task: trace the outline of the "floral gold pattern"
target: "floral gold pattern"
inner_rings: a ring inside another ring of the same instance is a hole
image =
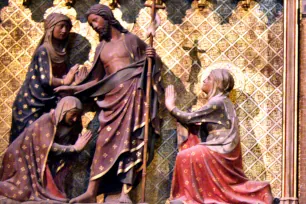
[[[243,75],[243,89],[235,89],[231,97],[237,106],[237,112],[240,122],[240,132],[245,173],[251,180],[266,180],[271,182],[273,195],[277,197],[281,196],[282,156],[282,104],[283,44],[283,6],[276,0],[265,0],[251,1],[249,8],[245,10],[240,3],[233,4],[226,0],[220,0],[217,5],[204,7],[202,11],[187,1],[177,0],[166,3],[168,8],[176,2],[180,2],[179,7],[186,8],[186,12],[177,11],[171,14],[171,10],[158,10],[161,20],[161,26],[157,29],[154,41],[154,47],[164,63],[162,77],[163,85],[174,84],[178,93],[178,106],[182,109],[194,109],[202,106],[206,101],[196,88],[200,86],[200,74],[213,64],[227,62],[233,64]],[[8,144],[9,132],[11,124],[11,110],[17,91],[23,82],[34,50],[43,33],[43,23],[34,21],[32,17],[32,11],[22,5],[21,1],[13,0],[1,10],[0,44],[0,161]],[[159,113],[163,120],[162,138],[156,149],[155,157],[148,169],[147,176],[147,191],[151,194],[146,201],[150,203],[164,203],[169,196],[173,168],[177,150],[175,146],[175,122],[166,110],[162,107]],[[75,8],[68,9],[64,4],[54,2],[54,6],[49,8],[47,12],[62,10],[73,20],[73,32],[79,33],[91,43],[89,59],[84,63],[90,66],[95,48],[98,42],[97,36],[87,23],[79,21]],[[150,9],[143,7],[141,1],[133,0],[135,7],[140,9],[135,24],[129,26],[130,30],[144,40],[146,31],[150,21]],[[95,113],[91,112],[82,117],[82,121],[85,126],[93,119]],[[91,1],[81,1],[74,6],[79,9],[83,6],[86,11]],[[132,193],[134,200],[140,201],[140,185]],[[78,56],[78,51],[87,48],[82,44],[77,44],[73,57]],[[193,53],[195,45],[204,52]],[[173,24],[175,18],[179,18],[183,21],[178,24]],[[82,182],[81,175],[77,182],[79,186]],[[107,5],[108,1],[102,0],[99,2]],[[42,8],[45,4],[37,5]],[[186,50],[182,47],[192,48]],[[75,194],[80,193],[74,189]]]

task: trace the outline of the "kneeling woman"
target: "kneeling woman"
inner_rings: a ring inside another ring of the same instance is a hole
[[[208,103],[195,112],[190,113],[184,112],[175,107],[175,92],[172,85],[167,88],[165,102],[167,108],[175,118],[189,130],[187,131],[181,126],[178,130],[180,149],[176,161],[172,186],[171,196],[171,203],[186,203],[190,204],[197,203],[263,203],[270,204],[273,200],[269,183],[265,182],[249,181],[243,171],[241,148],[238,127],[238,121],[234,106],[228,97],[229,93],[234,87],[234,79],[227,69],[217,69],[212,71],[208,77],[203,82],[202,89],[208,96]],[[198,139],[200,137],[202,141]]]
[[[0,168],[0,195],[14,200],[23,201],[35,201],[52,200],[62,202],[67,202],[68,200],[63,190],[63,179],[67,171],[58,170],[65,164],[61,162],[67,157],[67,154],[72,154],[82,150],[92,136],[90,131],[78,137],[79,131],[75,132],[76,129],[82,130],[79,121],[82,111],[82,104],[76,97],[64,97],[57,105],[56,109],[44,114],[27,128],[21,134],[8,148],[4,156],[2,164],[2,168]]]

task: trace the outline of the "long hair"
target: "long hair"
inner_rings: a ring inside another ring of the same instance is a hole
[[[126,30],[114,16],[111,10],[108,6],[101,4],[96,4],[92,6],[91,6],[87,12],[85,14],[86,19],[88,19],[88,16],[91,14],[93,14],[101,16],[104,20],[108,21],[109,25],[113,26],[115,28],[121,32],[122,33],[126,33],[129,31],[127,30]]]

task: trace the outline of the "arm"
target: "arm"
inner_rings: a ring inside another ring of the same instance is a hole
[[[75,65],[71,68],[70,69],[68,73],[65,77],[64,79],[60,78],[55,78],[57,77],[52,76],[51,86],[54,87],[58,87],[64,85],[70,85],[73,81],[75,77],[76,72],[77,73],[79,66],[77,63],[76,65]]]
[[[74,145],[70,145],[66,146],[67,145],[61,145],[57,143],[53,143],[50,151],[54,153],[56,155],[60,155],[64,153],[72,153],[76,152],[76,148],[75,150]]]
[[[52,77],[51,84],[52,87],[56,87],[60,86],[64,84],[63,81],[63,79],[54,77]]]
[[[200,109],[194,112],[190,113],[179,110],[175,105],[176,96],[173,85],[171,85],[166,88],[165,103],[166,107],[171,113],[174,117],[178,119],[181,123],[186,124],[192,124],[197,125],[201,123],[208,122],[222,124],[226,125],[228,121],[222,109],[222,104],[215,101],[210,100],[207,105],[206,105]]]
[[[76,86],[72,86],[73,88],[74,93],[77,92],[79,92],[87,89],[92,86],[96,84],[99,80],[97,78],[93,80],[81,85]]]
[[[84,148],[89,141],[91,139],[92,135],[91,131],[87,131],[87,132],[81,135],[80,133],[78,139],[74,145],[61,145],[57,143],[53,143],[51,149],[51,151],[55,153],[57,155],[59,155],[63,153],[70,153],[79,152],[84,149]]]
[[[213,122],[214,120],[213,116],[216,111],[217,113],[218,108],[217,105],[208,105],[210,104],[206,105],[199,110],[191,113],[186,112],[179,110],[176,106],[173,110],[172,108],[171,114],[181,122],[185,124],[196,124],[204,122]]]
[[[85,90],[94,85],[98,82],[98,79],[94,79],[94,80],[88,82],[81,85],[73,86],[60,86],[54,89],[54,91],[59,93],[62,92],[72,92],[72,94]]]
[[[74,93],[79,92],[85,90],[94,85],[100,80],[102,79],[104,75],[104,71],[103,64],[100,62],[98,62],[97,67],[94,67],[92,71],[87,75],[91,75],[90,76],[86,77],[92,79],[87,82],[80,85],[70,86],[61,86],[54,89],[55,92],[70,92]]]
[[[34,68],[36,73],[39,78],[40,82],[44,87],[48,87],[52,86],[53,87],[57,87],[63,85],[67,85],[71,84],[74,78],[75,73],[78,69],[78,65],[73,66],[70,70],[65,79],[58,78],[53,76],[52,71],[52,65],[47,51],[45,47],[41,46],[37,51],[35,57],[36,64],[37,63]]]

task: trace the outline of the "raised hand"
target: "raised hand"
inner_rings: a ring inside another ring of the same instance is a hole
[[[74,80],[75,74],[77,73],[79,66],[79,64],[74,65],[71,69],[70,69],[68,73],[64,79],[63,83],[64,82],[63,86],[64,85],[70,85]]]
[[[171,111],[175,108],[176,93],[174,89],[174,86],[173,85],[169,85],[166,89],[165,98],[165,105],[168,110]]]
[[[79,84],[87,77],[88,73],[87,69],[84,65],[83,67],[79,69],[79,70],[75,75],[75,79],[73,84],[77,85]]]
[[[83,150],[83,149],[89,141],[91,139],[92,135],[91,131],[87,131],[87,132],[83,134],[79,134],[79,135],[78,139],[74,145],[74,149],[79,152],[79,151]]]

